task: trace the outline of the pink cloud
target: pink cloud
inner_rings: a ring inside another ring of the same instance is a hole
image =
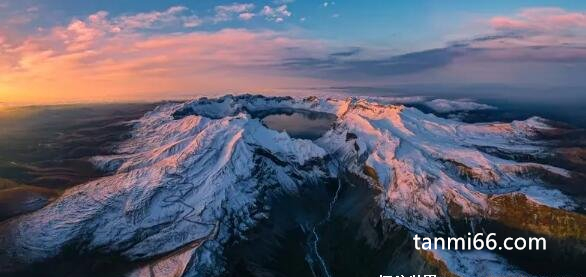
[[[79,20],[73,20],[67,27],[63,28],[58,28],[54,29],[55,34],[63,39],[63,42],[68,46],[68,50],[73,51],[88,49],[94,41],[104,34],[104,30],[91,25],[83,21]]]
[[[187,13],[188,9],[182,6],[174,6],[162,11],[155,11],[144,13],[125,15],[111,18],[108,12],[104,11],[99,11],[83,19],[74,19],[66,26],[59,26],[52,28],[53,36],[58,38],[62,41],[56,42],[65,44],[70,51],[79,51],[91,48],[93,44],[102,39],[106,39],[118,33],[122,33],[130,35],[142,29],[160,28],[174,25],[189,28],[197,27],[202,24],[202,20],[192,14]]]
[[[492,58],[503,60],[563,61],[582,60],[586,58],[586,53],[584,46],[586,46],[586,14],[581,12],[573,12],[554,7],[525,8],[513,16],[497,16],[490,19],[489,24],[497,32],[490,39],[474,40],[469,45],[475,48],[490,49],[495,50],[485,52]]]
[[[504,29],[508,30],[515,29],[526,29],[530,27],[528,23],[521,20],[515,19],[510,18],[501,16],[496,16],[498,17],[493,17],[490,21],[491,26],[495,28],[496,29]]]
[[[142,97],[166,98],[164,92],[221,92],[237,90],[261,91],[298,84],[317,84],[321,81],[291,76],[286,72],[276,69],[278,64],[293,55],[290,49],[296,49],[296,53],[315,53],[324,48],[322,42],[295,38],[283,33],[271,31],[252,31],[241,29],[226,29],[214,32],[190,32],[167,34],[149,34],[141,32],[140,28],[162,22],[160,14],[135,16],[129,15],[123,18],[110,18],[106,12],[99,12],[82,19],[77,19],[64,26],[56,26],[45,31],[33,34],[19,42],[0,49],[0,100],[7,102],[19,100],[49,102],[61,100],[82,101],[105,98],[125,99]],[[175,14],[181,10],[168,9],[166,14]],[[185,24],[185,21],[175,21],[174,24]]]
[[[530,9],[525,9],[513,17],[506,17],[502,16],[494,17],[489,21],[492,27],[498,30],[518,30],[541,31],[547,31],[568,29],[575,28],[586,28],[586,14],[579,12],[572,12],[564,10],[560,8],[528,8]]]

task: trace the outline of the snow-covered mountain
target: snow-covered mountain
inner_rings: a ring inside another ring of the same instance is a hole
[[[538,162],[548,155],[548,146],[540,141],[541,135],[557,131],[546,120],[536,117],[523,121],[472,124],[441,118],[402,105],[384,104],[358,99],[334,99],[271,97],[244,95],[166,104],[160,106],[137,121],[131,138],[119,146],[116,155],[96,157],[92,161],[112,174],[68,190],[55,201],[42,209],[13,219],[0,226],[0,272],[18,271],[60,256],[67,249],[73,248],[79,253],[114,254],[136,264],[128,274],[134,276],[215,276],[225,273],[227,262],[223,255],[229,241],[247,240],[247,231],[269,218],[271,206],[267,200],[298,193],[304,186],[315,186],[348,175],[364,180],[373,191],[380,210],[379,218],[395,222],[411,233],[429,236],[459,234],[464,230],[456,221],[467,221],[471,229],[487,220],[564,240],[568,238],[584,241],[585,217],[574,210],[582,205],[580,201],[556,188],[552,180],[572,180],[573,171]],[[523,273],[522,269],[495,253],[475,251],[465,252],[437,251],[419,254],[439,270],[443,269],[460,276],[503,273]],[[263,125],[259,115],[284,110],[334,114],[336,119],[331,129],[317,140],[298,139]],[[516,208],[532,212],[535,218],[530,220],[521,215],[511,220],[510,201],[516,201]],[[570,220],[556,226],[544,227],[539,220],[557,220],[556,214]],[[561,232],[559,227],[577,231]],[[518,155],[535,159],[517,159]]]

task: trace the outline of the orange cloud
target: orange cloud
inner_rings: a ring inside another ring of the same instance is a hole
[[[183,8],[175,7],[159,13],[142,14],[109,19],[107,12],[98,12],[82,20],[76,19],[66,26],[58,26],[25,38],[21,42],[6,46],[0,43],[0,102],[11,102],[30,103],[126,100],[171,98],[193,93],[224,93],[228,91],[265,91],[302,84],[310,86],[324,83],[315,79],[294,77],[276,69],[280,62],[292,55],[292,49],[315,52],[324,47],[320,42],[293,38],[275,31],[252,31],[241,29],[226,29],[214,32],[195,32],[164,34],[151,34],[140,32],[139,28],[154,27],[159,21],[162,25],[182,15]]]

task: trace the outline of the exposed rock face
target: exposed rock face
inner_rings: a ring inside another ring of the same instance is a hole
[[[541,220],[575,222],[576,226],[542,228],[532,223],[521,223],[522,227],[548,234],[584,240],[583,230],[574,231],[585,223],[582,215],[572,212],[576,205],[572,198],[546,184],[543,175],[554,176],[559,180],[572,179],[572,173],[564,169],[540,163],[515,161],[493,155],[485,149],[528,156],[542,155],[548,149],[535,140],[538,133],[555,129],[542,119],[536,118],[508,123],[469,124],[441,118],[399,105],[383,105],[362,100],[270,98],[246,95],[197,100],[181,104],[165,104],[144,116],[136,125],[132,138],[120,145],[117,156],[95,157],[94,162],[103,168],[113,171],[111,175],[68,190],[54,202],[41,210],[13,219],[0,226],[0,272],[15,271],[60,255],[65,247],[73,245],[81,252],[116,253],[129,261],[153,261],[149,268],[140,268],[132,272],[134,277],[154,271],[174,276],[211,276],[223,273],[226,261],[222,257],[227,242],[246,238],[246,232],[268,216],[267,198],[284,194],[296,194],[300,188],[349,174],[365,180],[376,193],[374,197],[380,208],[380,217],[397,223],[411,232],[429,236],[453,234],[452,219],[491,217],[506,224],[515,224],[505,216],[512,205],[508,199],[522,194],[525,205],[541,213],[551,213]],[[252,114],[283,108],[328,113],[337,116],[336,125],[316,141],[296,139],[266,127]],[[485,258],[502,265],[503,272],[520,272],[516,268],[491,255],[456,255],[452,253],[422,253],[422,257],[439,264],[438,271],[466,275],[477,270]],[[188,250],[176,252],[195,242],[202,242]]]

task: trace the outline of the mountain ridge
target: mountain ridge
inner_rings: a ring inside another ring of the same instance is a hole
[[[483,218],[492,210],[490,197],[514,193],[524,195],[529,202],[553,209],[573,211],[577,205],[571,197],[546,185],[546,181],[528,174],[536,171],[563,179],[573,177],[568,170],[545,164],[508,160],[480,150],[486,147],[530,156],[541,155],[548,148],[538,140],[538,133],[556,131],[546,120],[537,117],[509,123],[466,123],[437,117],[403,105],[382,104],[354,98],[340,99],[269,97],[251,95],[237,96],[228,95],[217,99],[203,98],[183,103],[170,103],[160,106],[137,121],[130,139],[120,144],[115,155],[94,157],[92,162],[113,174],[70,189],[55,201],[41,210],[12,219],[0,226],[0,247],[6,250],[0,256],[0,268],[5,271],[17,270],[59,255],[65,245],[75,242],[81,251],[117,252],[131,261],[144,261],[176,250],[195,241],[205,240],[192,250],[156,263],[171,264],[185,276],[206,276],[222,274],[225,262],[221,255],[229,240],[246,238],[246,231],[265,219],[271,207],[266,205],[267,195],[296,194],[302,186],[318,185],[328,179],[352,172],[380,191],[375,200],[381,208],[380,218],[390,219],[414,233],[429,235],[454,234],[451,223],[455,209],[465,218]],[[286,133],[273,130],[263,125],[256,113],[284,108],[332,114],[338,118],[331,130],[315,141],[293,138]],[[484,255],[437,254],[433,257],[443,261],[451,272],[469,274],[479,264],[469,261],[488,257]],[[503,272],[523,272],[514,266],[503,264]],[[216,227],[217,236],[208,237]]]

